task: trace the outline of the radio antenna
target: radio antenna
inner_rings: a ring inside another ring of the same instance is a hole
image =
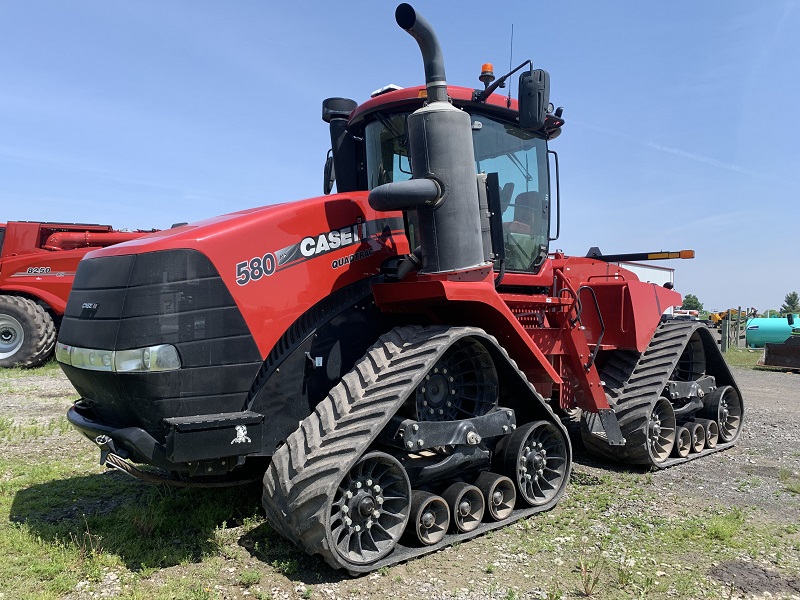
[[[509,71],[513,70],[512,69],[513,61],[513,48],[514,26],[512,22],[511,27],[510,54],[509,67]],[[508,90],[507,107],[510,108],[511,106],[511,89],[510,84]]]

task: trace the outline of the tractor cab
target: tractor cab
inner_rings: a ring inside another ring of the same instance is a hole
[[[476,173],[482,174],[496,173],[505,257],[504,266],[506,271],[536,273],[547,257],[551,235],[551,181],[557,180],[557,170],[551,174],[547,142],[559,134],[563,120],[549,113],[545,126],[534,132],[520,127],[516,100],[490,96],[485,101],[474,101],[475,90],[450,86],[447,91],[452,103],[470,115]],[[360,106],[342,104],[339,118],[348,121],[345,128],[330,117],[332,103],[342,103],[344,99],[328,99],[323,104],[323,118],[330,123],[333,147],[327,170],[331,175],[326,182],[336,179],[338,191],[372,190],[379,186],[413,179],[407,135],[408,116],[425,102],[425,88],[398,89],[392,85],[375,92],[371,100]],[[408,216],[406,226],[411,248],[417,247],[417,227],[413,210]],[[351,108],[346,117],[342,114],[347,108]]]

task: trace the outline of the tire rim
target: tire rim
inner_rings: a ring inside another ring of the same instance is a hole
[[[420,384],[416,391],[416,418],[421,421],[434,421],[455,420],[484,415],[497,404],[497,394],[498,378],[491,356],[485,347],[478,342],[468,339],[458,342],[436,363]]]
[[[475,482],[475,486],[479,488],[484,497],[485,505],[485,516],[495,521],[502,521],[511,515],[515,506],[516,494],[514,483],[507,477],[490,472],[484,471]]]
[[[651,457],[656,464],[663,462],[669,457],[675,442],[675,437],[676,421],[673,408],[670,402],[665,397],[660,397],[656,402],[653,408],[647,427],[647,441]]]
[[[545,504],[558,495],[564,485],[568,462],[567,447],[562,432],[554,425],[545,421],[538,421],[519,428],[512,435],[507,445],[505,463],[507,467],[506,474],[514,479],[521,497],[528,505],[537,506]]]
[[[422,491],[414,491],[411,509],[414,535],[410,535],[412,541],[428,546],[436,544],[443,539],[450,525],[450,513],[448,505],[442,497]],[[412,525],[407,529],[412,530]]]
[[[694,423],[691,427],[692,448],[693,452],[698,453],[704,449],[706,444],[706,431],[703,425],[699,423]]]
[[[19,321],[9,315],[0,315],[0,359],[8,358],[16,354],[24,342],[25,337],[23,328]]]
[[[719,428],[718,434],[720,439],[726,442],[732,441],[738,433],[741,426],[743,409],[739,396],[733,388],[728,387],[721,395],[718,402],[718,408],[717,412],[718,416]]]
[[[695,330],[683,351],[677,363],[671,378],[678,381],[694,381],[699,379],[706,374],[706,355],[702,340],[699,333]]]
[[[411,488],[407,475],[401,464],[392,456],[377,451],[363,456],[350,470],[340,483],[332,501],[328,523],[328,533],[335,549],[343,560],[355,565],[365,565],[377,561],[390,553],[403,533],[410,514]]]
[[[482,492],[477,487],[462,483],[457,483],[449,487],[442,496],[447,503],[451,513],[451,528],[457,532],[470,532],[477,528],[480,524],[484,515],[485,503]]]
[[[684,458],[689,455],[691,447],[692,436],[688,429],[680,425],[676,430],[676,435],[674,444],[673,455],[680,458]]]
[[[711,448],[715,448],[717,444],[719,436],[719,428],[716,422],[712,420],[708,420],[704,425],[706,429],[706,443],[707,447]]]

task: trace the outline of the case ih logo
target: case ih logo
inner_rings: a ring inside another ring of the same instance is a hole
[[[99,303],[89,302],[84,302],[82,305],[82,309],[85,310],[95,310],[99,308]]]
[[[303,256],[308,258],[334,250],[343,247],[358,243],[367,236],[367,227],[366,222],[358,223],[339,229],[332,230],[318,235],[314,237],[307,237],[302,240],[300,244],[300,251]]]

